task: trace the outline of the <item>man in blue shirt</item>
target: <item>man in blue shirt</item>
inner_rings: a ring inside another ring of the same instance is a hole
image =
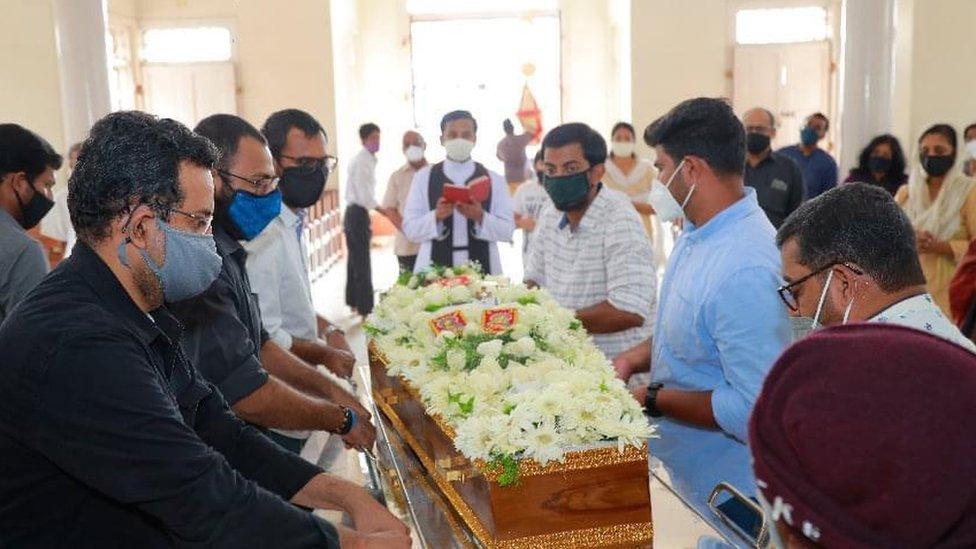
[[[819,148],[818,144],[825,136],[829,128],[829,119],[822,113],[818,112],[809,116],[804,127],[800,133],[800,143],[780,149],[778,153],[786,156],[793,160],[801,169],[803,176],[807,199],[811,199],[837,186],[838,178],[838,167],[836,161],[826,152]]]
[[[654,183],[650,198],[656,212],[666,218],[684,219],[684,228],[675,245],[664,276],[655,330],[650,344],[640,344],[619,357],[614,364],[622,378],[650,367],[652,384],[635,390],[634,395],[656,421],[659,437],[649,440],[650,453],[661,460],[671,475],[675,489],[694,504],[703,504],[716,484],[725,480],[749,496],[755,493],[747,441],[747,420],[766,374],[788,341],[790,332],[788,318],[775,292],[780,282],[780,259],[775,243],[775,231],[757,201],[755,189],[744,187],[745,131],[728,104],[719,99],[700,98],[683,102],[648,127],[643,138],[656,151],[661,180]]]

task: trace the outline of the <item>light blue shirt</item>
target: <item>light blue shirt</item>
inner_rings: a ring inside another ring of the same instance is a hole
[[[759,206],[754,189],[745,188],[745,196],[698,229],[688,222],[676,243],[664,275],[652,351],[652,381],[663,383],[666,388],[694,391],[712,391],[712,411],[721,430],[706,429],[663,417],[657,421],[659,438],[649,440],[650,453],[661,460],[668,469],[677,490],[696,503],[703,502],[718,482],[726,480],[750,496],[756,492],[747,445],[747,421],[767,373],[790,339],[790,326],[785,308],[776,291],[780,283],[781,258],[775,244],[775,230]]]

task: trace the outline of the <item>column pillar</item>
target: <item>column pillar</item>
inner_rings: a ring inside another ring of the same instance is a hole
[[[56,41],[60,80],[63,125],[66,145],[82,140],[87,136],[90,128],[96,121],[111,111],[106,45],[107,16],[104,0],[53,0]]]
[[[892,132],[894,119],[892,110],[895,72],[895,0],[844,0],[842,7],[843,71],[841,82],[840,128],[841,154],[839,159],[842,179],[850,168],[856,165],[859,152],[875,135]]]

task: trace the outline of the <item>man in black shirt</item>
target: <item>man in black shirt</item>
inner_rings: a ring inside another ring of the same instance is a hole
[[[353,447],[371,447],[376,437],[367,410],[351,395],[330,378],[271,340],[262,326],[259,307],[245,271],[246,253],[238,241],[254,239],[280,212],[281,200],[271,155],[263,135],[245,120],[233,115],[219,114],[204,118],[194,131],[211,140],[220,150],[220,158],[212,173],[215,186],[214,236],[222,262],[221,272],[212,286],[200,296],[178,302],[168,302],[169,308],[186,328],[184,345],[188,355],[204,377],[219,388],[238,416],[256,425],[278,431],[267,431],[268,436],[287,449],[299,454],[310,430],[322,430],[341,434],[346,445]],[[346,416],[351,414],[352,424],[348,433],[342,429]]]
[[[802,173],[791,159],[773,152],[770,145],[772,138],[776,136],[775,119],[771,112],[763,108],[755,108],[744,113],[743,122],[747,135],[747,161],[744,173],[744,184],[756,190],[758,202],[774,227],[778,228],[786,218],[791,213],[803,202],[804,192]]]
[[[359,487],[326,474],[278,446],[235,417],[216,388],[199,376],[180,348],[181,326],[162,305],[164,299],[186,298],[207,288],[221,266],[209,230],[214,205],[210,169],[217,155],[211,144],[176,122],[130,111],[110,114],[93,127],[69,184],[69,209],[79,240],[71,256],[29,295],[0,328],[0,543],[1,547],[163,547],[193,545],[223,547],[262,546],[287,547],[410,546],[405,527]],[[357,530],[332,525],[295,506],[344,510]]]

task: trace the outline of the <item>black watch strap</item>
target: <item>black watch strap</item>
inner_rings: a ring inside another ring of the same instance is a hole
[[[650,417],[660,417],[663,415],[657,407],[656,403],[658,392],[663,386],[663,384],[659,382],[655,382],[649,384],[644,401],[644,410]]]
[[[339,435],[345,435],[349,433],[355,425],[356,419],[356,414],[351,408],[344,406],[340,406],[344,415],[344,420],[342,426],[335,433]]]

